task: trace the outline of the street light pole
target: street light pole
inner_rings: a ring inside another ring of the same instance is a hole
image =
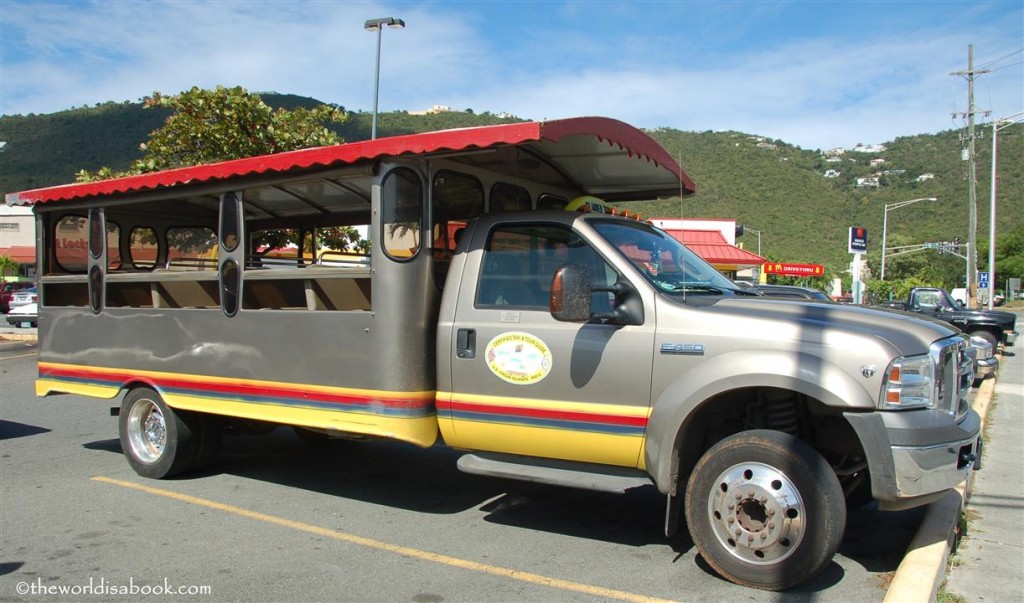
[[[937,201],[936,197],[929,197],[925,198],[920,198],[888,204],[884,205],[883,231],[881,257],[881,269],[880,280],[885,281],[885,268],[887,237],[887,217],[889,211],[922,201]]]
[[[993,310],[995,279],[995,251],[996,229],[996,199],[997,181],[996,177],[997,157],[997,134],[999,130],[1019,122],[1024,112],[1019,112],[1006,118],[993,120],[992,125],[992,163],[991,170],[990,203],[989,245],[988,262],[988,295],[987,308]]]
[[[747,227],[745,227],[745,230],[756,234],[758,238],[758,250],[757,252],[758,256],[761,256],[761,231]]]
[[[376,60],[374,95],[374,101],[372,118],[371,139],[376,139],[378,111],[381,47],[381,41],[383,26],[386,25],[395,29],[401,29],[405,27],[405,22],[401,19],[390,17],[367,20],[364,25],[365,30],[378,33],[377,39]]]

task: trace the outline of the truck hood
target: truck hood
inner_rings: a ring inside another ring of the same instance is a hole
[[[713,305],[718,312],[735,313],[739,316],[799,324],[802,338],[815,341],[824,341],[823,333],[830,331],[840,331],[850,334],[877,338],[887,341],[903,355],[925,354],[934,341],[960,333],[959,329],[945,322],[910,313],[847,305],[805,301],[753,298],[727,297]]]

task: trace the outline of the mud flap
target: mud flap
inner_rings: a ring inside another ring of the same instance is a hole
[[[678,529],[679,519],[681,512],[682,497],[678,495],[678,490],[668,494],[666,502],[665,529],[665,533],[666,537],[672,537]]]

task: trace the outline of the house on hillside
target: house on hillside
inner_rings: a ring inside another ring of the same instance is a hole
[[[860,178],[857,178],[856,183],[857,188],[878,188],[880,185],[878,177],[864,177]]]
[[[832,179],[840,177],[842,173],[834,169],[829,169],[823,174],[825,178],[829,178]]]
[[[448,112],[452,112],[453,110],[450,106],[442,105],[433,105],[430,109],[418,111],[408,111],[408,115],[419,115],[417,116],[436,114]]]
[[[875,159],[871,159],[869,163],[871,168],[877,167],[884,164],[886,159],[882,158],[873,158]]]
[[[923,173],[916,178],[916,181],[921,182],[934,179],[935,177],[936,176],[932,173]]]

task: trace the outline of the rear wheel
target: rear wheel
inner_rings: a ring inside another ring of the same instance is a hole
[[[130,465],[139,475],[156,479],[169,477],[190,468],[196,454],[198,438],[196,421],[185,421],[185,416],[168,407],[158,393],[149,388],[136,388],[125,395],[119,416],[119,434],[123,451]]]
[[[832,559],[841,541],[846,519],[842,488],[834,472],[825,459],[803,441],[782,432],[757,430],[741,433],[722,440],[703,455],[690,475],[685,505],[686,518],[691,536],[703,558],[722,576],[735,583],[760,589],[781,590],[801,582],[820,570]]]

